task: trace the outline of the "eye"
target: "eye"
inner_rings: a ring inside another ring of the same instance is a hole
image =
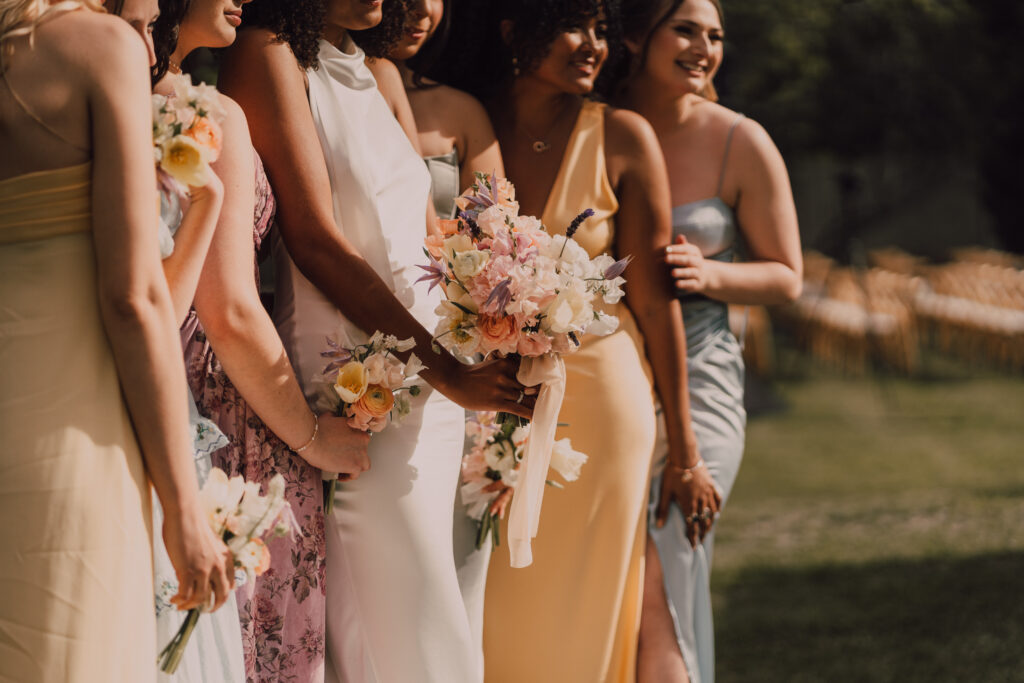
[[[595,28],[595,33],[597,37],[602,39],[607,37],[609,32],[609,26],[607,22],[602,22],[597,24]]]
[[[719,33],[715,33],[710,35],[709,34],[709,39],[714,42],[724,42],[724,35]]]
[[[680,35],[689,36],[693,34],[693,29],[689,25],[681,24],[674,27],[675,32]]]

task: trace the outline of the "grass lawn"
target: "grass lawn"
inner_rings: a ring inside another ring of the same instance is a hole
[[[744,465],[717,532],[714,578],[718,682],[982,682],[1024,681],[1024,378],[954,372],[929,381],[884,378],[849,379],[814,372],[775,385],[789,409],[750,419]]]

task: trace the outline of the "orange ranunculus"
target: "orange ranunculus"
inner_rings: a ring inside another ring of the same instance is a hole
[[[363,395],[356,403],[354,407],[361,412],[373,417],[382,417],[387,415],[392,409],[394,402],[394,397],[392,391],[383,386],[376,384],[372,384],[367,387]]]
[[[196,117],[195,121],[185,134],[192,138],[207,150],[207,160],[210,162],[216,161],[222,149],[223,143],[223,133],[218,123],[208,116],[206,117]]]

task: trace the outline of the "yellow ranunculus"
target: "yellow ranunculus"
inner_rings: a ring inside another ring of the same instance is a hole
[[[334,387],[339,397],[347,403],[352,404],[358,401],[366,391],[368,384],[368,372],[364,365],[357,361],[350,361],[339,370]]]
[[[185,135],[178,135],[166,142],[163,146],[163,151],[160,167],[176,180],[188,186],[201,187],[208,182],[208,165],[205,151],[197,141]]]

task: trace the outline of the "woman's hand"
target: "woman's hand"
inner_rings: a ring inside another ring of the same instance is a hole
[[[179,591],[169,601],[179,609],[184,610],[209,605],[212,592],[213,601],[210,612],[224,604],[234,586],[234,574],[230,552],[221,540],[216,537],[197,504],[177,512],[166,511],[162,530],[165,546],[179,582]]]
[[[675,500],[686,523],[688,539],[694,549],[710,530],[721,507],[721,497],[705,464],[700,459],[694,467],[684,468],[669,460],[663,473],[657,509],[656,522],[659,529],[664,526],[671,503]]]
[[[501,491],[500,495],[493,501],[488,510],[489,514],[498,516],[499,519],[504,519],[507,508],[511,502],[514,491],[512,487],[505,485],[502,481],[497,481],[482,489],[487,492]]]
[[[478,411],[501,411],[514,414],[527,419],[532,418],[538,390],[536,387],[525,387],[516,377],[519,367],[519,359],[513,357],[493,359],[472,365],[460,365],[457,376],[450,381],[446,382],[442,392],[455,402],[467,409]]]
[[[341,480],[356,480],[361,473],[370,469],[370,462],[367,452],[370,437],[370,433],[350,428],[347,418],[326,414],[319,416],[319,426],[316,439],[299,455],[313,466],[325,471],[338,473]]]
[[[665,247],[665,262],[671,269],[671,275],[675,283],[675,288],[678,292],[687,293],[704,293],[708,286],[708,274],[707,263],[700,249],[695,245],[686,241],[685,235],[678,235],[675,244]]]

